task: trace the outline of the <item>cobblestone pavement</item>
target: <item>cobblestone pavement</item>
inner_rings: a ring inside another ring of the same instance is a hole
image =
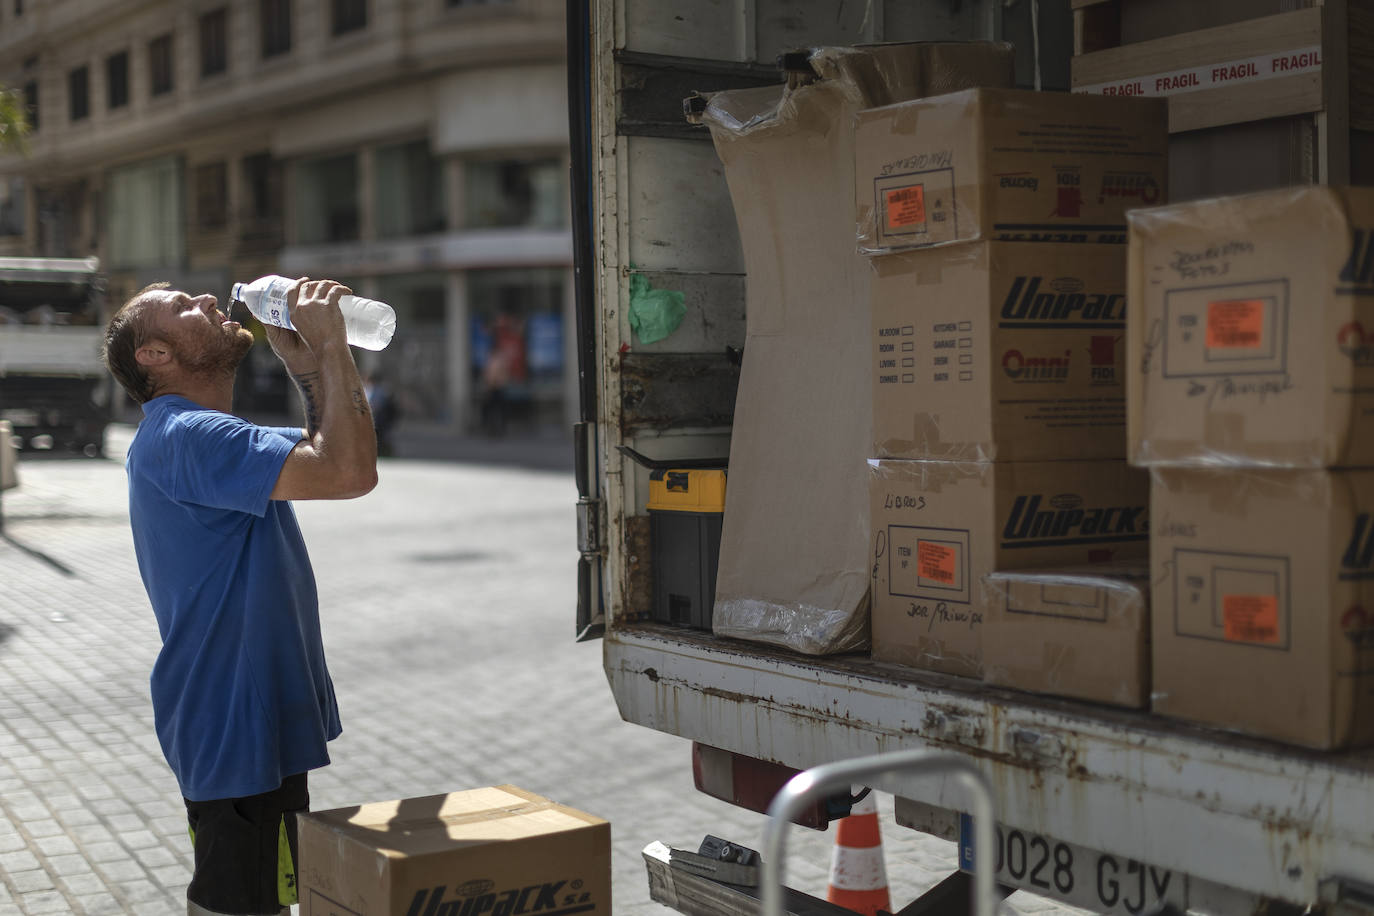
[[[694,849],[707,832],[757,847],[764,819],[694,792],[688,742],[621,722],[600,666],[600,644],[572,641],[575,573],[574,487],[567,473],[384,459],[378,490],[359,501],[302,503],[297,508],[319,579],[326,647],[345,726],[329,767],[312,774],[312,806],[318,809],[510,782],[612,821],[615,913],[660,915],[671,911],[650,901],[640,851],[653,840]],[[0,498],[5,527],[0,545],[0,916],[62,914],[182,914],[191,861],[182,802],[154,737],[147,678],[159,644],[156,627],[134,565],[121,460],[130,430],[116,427],[105,459],[26,458],[19,466],[21,485]],[[953,845],[894,825],[891,797],[879,797],[893,901],[899,908],[953,868]],[[789,835],[788,884],[823,897],[833,836],[795,829]],[[1072,912],[1020,893],[1012,898],[1020,912]]]

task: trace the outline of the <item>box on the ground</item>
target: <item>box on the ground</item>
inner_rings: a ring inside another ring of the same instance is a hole
[[[1374,509],[1374,470],[1157,469],[1153,469],[1151,550],[1153,573],[1153,710],[1158,713],[1316,748],[1333,748],[1374,743]]]
[[[897,44],[845,49],[821,48],[809,58],[818,80],[797,86],[721,92],[711,96],[701,118],[708,126],[723,167],[741,238],[746,274],[746,353],[739,380],[729,458],[731,485],[727,492],[713,622],[715,633],[816,655],[852,651],[868,646],[866,461],[872,440],[871,385],[868,369],[870,270],[855,248],[852,221],[854,170],[853,116],[859,108],[973,85],[1010,84],[1015,53],[1009,44],[972,42]],[[779,498],[780,486],[796,496]]]
[[[1167,198],[1167,107],[1162,99],[1104,97],[1007,89],[974,89],[862,111],[856,121],[855,201],[859,250],[867,255],[976,239],[1123,243],[1126,233],[1124,213],[1128,208],[1163,203]]]
[[[881,458],[926,458],[946,460],[1041,460],[1125,458],[1125,247],[1120,245],[1024,244],[1009,242],[979,242],[890,255],[872,260],[874,454]]]
[[[994,572],[984,577],[983,665],[985,682],[1022,690],[1138,708],[1149,702],[1149,563],[1144,559],[1097,566]]]
[[[302,916],[418,916],[442,913],[611,913],[610,823],[508,784],[429,797],[375,803],[310,813],[299,817],[299,895]]]
[[[1128,441],[1131,460],[1139,464],[1212,465],[1256,463],[1284,468],[1374,464],[1374,189],[1308,186],[1131,212],[1128,276],[1127,363],[1133,376],[1128,387]]]
[[[874,459],[868,462],[872,527],[873,658],[973,678],[981,675],[981,632],[985,614],[980,580],[995,570],[1098,563],[1145,556],[1148,546],[1148,474],[1121,461],[957,462]]]
[[[648,510],[650,518],[653,565],[653,604],[651,619],[662,623],[710,630],[715,591],[727,474],[724,469],[665,468],[653,470],[650,475]]]

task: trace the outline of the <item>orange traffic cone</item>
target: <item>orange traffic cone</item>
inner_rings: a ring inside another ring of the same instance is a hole
[[[876,802],[871,791],[865,798],[853,805],[850,815],[838,821],[835,846],[832,855],[827,901],[868,916],[890,912],[891,904],[884,863]]]

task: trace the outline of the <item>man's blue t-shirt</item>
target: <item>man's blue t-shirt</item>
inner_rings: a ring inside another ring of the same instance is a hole
[[[184,796],[193,801],[242,797],[276,789],[285,777],[328,764],[327,742],[341,733],[333,687],[324,660],[314,576],[291,504],[269,499],[279,473],[301,430],[264,428],[171,394],[149,401],[127,456],[132,531],[140,570],[164,642],[150,678],[157,734]]]

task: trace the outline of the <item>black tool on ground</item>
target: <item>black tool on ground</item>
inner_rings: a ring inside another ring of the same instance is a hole
[[[758,886],[760,858],[756,851],[708,834],[695,854],[686,850],[670,849],[669,866],[726,883],[750,887]]]

